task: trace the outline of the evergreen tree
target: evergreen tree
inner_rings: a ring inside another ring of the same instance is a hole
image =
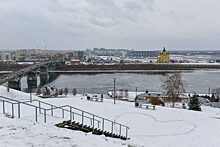
[[[64,94],[67,95],[68,94],[68,90],[67,86],[64,90]]]
[[[75,96],[77,94],[77,90],[74,88],[72,91],[73,95]]]
[[[198,99],[197,95],[192,95],[194,96],[190,98],[189,106],[189,110],[200,111],[201,111],[201,107],[199,106],[201,106]]]

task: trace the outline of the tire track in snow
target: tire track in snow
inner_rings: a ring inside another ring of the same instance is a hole
[[[123,113],[116,116],[114,121],[115,121],[125,115],[132,114],[139,114],[143,115],[147,117],[149,117],[153,120],[158,123],[168,123],[183,122],[190,124],[192,127],[192,128],[184,132],[178,133],[161,134],[155,135],[132,135],[135,137],[155,137],[170,136],[176,136],[188,134],[192,133],[197,127],[198,126],[194,123],[189,121],[181,120],[177,120],[163,121],[159,120],[151,115],[143,113],[137,112],[125,112],[127,113]]]

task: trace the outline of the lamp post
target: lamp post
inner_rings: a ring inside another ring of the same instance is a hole
[[[114,78],[114,79],[114,105],[116,102],[115,103],[116,98],[115,96],[116,90],[115,86],[116,78]]]
[[[6,80],[7,78],[7,84],[8,82],[7,86],[7,90],[9,93],[9,79],[7,75]]]
[[[136,88],[136,98],[137,96],[137,86]]]

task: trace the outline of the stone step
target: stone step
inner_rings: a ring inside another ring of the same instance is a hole
[[[72,121],[72,122],[71,124],[70,120],[66,121],[61,122],[63,123],[59,123],[54,125],[60,128],[64,128],[72,130],[76,130],[81,131],[87,133],[92,132],[92,134],[97,135],[106,135],[104,136],[109,137],[125,140],[129,139],[124,136],[117,134],[106,131],[104,131],[98,128],[94,128],[91,126],[83,125],[78,122]]]

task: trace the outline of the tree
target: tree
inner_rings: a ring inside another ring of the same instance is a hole
[[[214,95],[213,93],[209,99],[211,102],[216,102],[215,93]]]
[[[177,103],[178,98],[181,93],[185,92],[184,85],[181,74],[179,73],[175,73],[173,74],[169,76],[168,76],[166,80],[162,86],[165,91],[166,91],[166,95],[168,96],[168,100],[172,102],[172,107],[174,107],[175,103],[176,101]]]
[[[59,91],[59,95],[63,95],[63,90],[62,87]]]
[[[125,94],[125,98],[128,98],[129,94],[128,93],[128,89],[125,89],[124,94]]]
[[[69,94],[68,93],[68,89],[69,88],[65,87],[64,92],[65,95]]]
[[[196,94],[194,94],[193,97],[190,98],[190,101],[188,105],[189,105],[189,110],[200,111],[201,111],[201,106],[199,102],[198,98]]]
[[[42,88],[38,87],[36,93],[38,95],[42,94],[41,93],[41,89]]]
[[[123,96],[123,89],[120,89],[119,92],[119,98],[122,98]]]
[[[73,95],[75,96],[77,94],[77,90],[74,88],[72,91]]]
[[[217,89],[212,89],[212,94],[214,94],[215,100],[213,101],[218,102],[219,102],[220,96],[220,88],[215,88]]]

